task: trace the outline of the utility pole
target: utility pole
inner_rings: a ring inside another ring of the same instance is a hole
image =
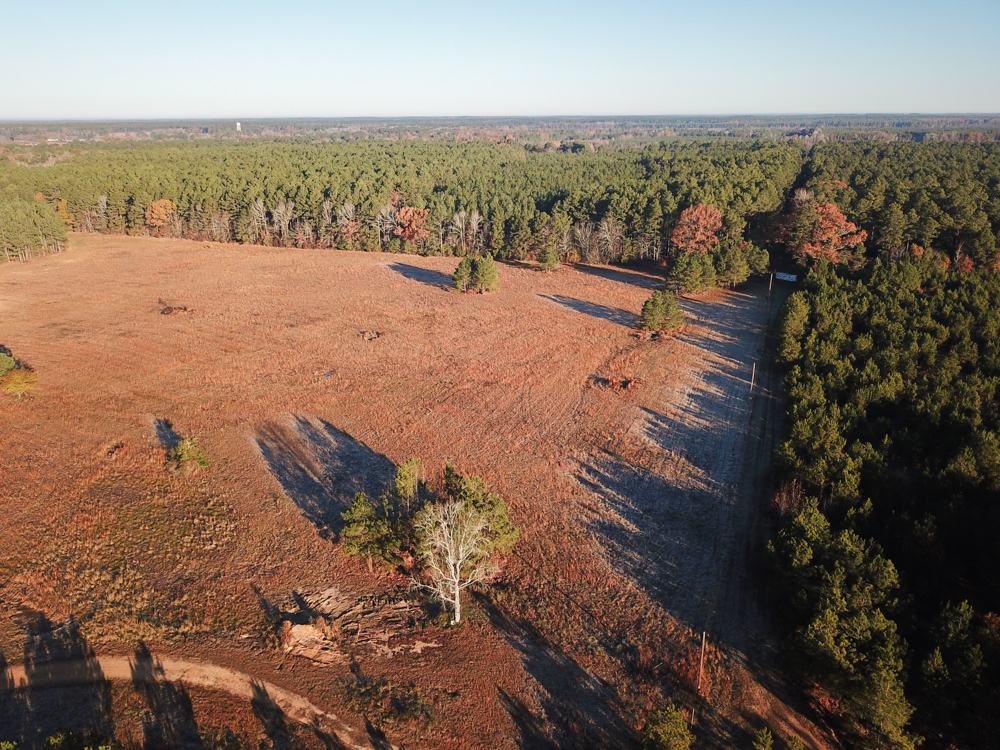
[[[750,391],[750,396],[752,398],[755,381],[755,376],[756,364],[754,361],[753,365],[752,376]]]
[[[697,690],[699,695],[700,695],[702,684],[706,639],[706,631],[703,631],[703,635],[701,649],[701,656],[700,661],[698,683]]]
[[[768,296],[770,297],[773,285],[774,275],[773,271],[770,276],[769,287],[769,291]]]

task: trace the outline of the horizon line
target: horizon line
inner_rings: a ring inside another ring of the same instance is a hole
[[[465,115],[438,114],[434,115],[321,115],[265,116],[243,115],[219,116],[188,116],[130,117],[0,118],[1,125],[22,124],[70,123],[175,122],[215,121],[221,122],[350,120],[361,121],[432,120],[493,120],[512,119],[519,120],[626,119],[660,119],[697,118],[701,119],[750,117],[765,118],[788,117],[810,117],[814,118],[856,116],[866,117],[889,116],[928,117],[1000,117],[1000,112],[922,111],[857,111],[803,112],[790,111],[786,112],[737,112],[711,113],[647,114],[539,114],[535,115],[517,114]]]

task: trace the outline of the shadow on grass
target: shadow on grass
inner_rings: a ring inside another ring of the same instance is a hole
[[[573,266],[579,272],[609,280],[651,290],[662,289],[664,285],[664,277],[635,271],[586,265],[581,263]]]
[[[572,298],[555,295],[538,295],[543,298],[577,312],[596,318],[614,323],[630,328],[634,328],[638,319],[636,315],[630,312]]]
[[[433,286],[451,288],[453,280],[452,277],[441,272],[401,263],[390,263],[387,267],[406,278]]]
[[[157,440],[164,449],[172,450],[178,446],[181,440],[181,436],[174,430],[170,421],[165,419],[157,418],[153,418],[152,423]]]
[[[336,536],[342,525],[340,514],[348,508],[359,491],[374,497],[387,487],[394,475],[395,467],[391,461],[327,422],[310,416],[296,415],[281,423],[267,423],[256,431],[255,441],[270,472],[305,516],[320,529],[322,534]]]
[[[61,731],[77,732],[95,740],[114,737],[111,684],[105,677],[93,651],[81,634],[75,621],[59,624],[52,623],[43,615],[39,615],[28,625],[24,651],[25,679],[17,686],[5,674],[0,684],[0,741],[15,741],[20,748],[39,748],[45,746],[46,739]],[[5,660],[0,656],[1,665],[6,670]]]
[[[632,733],[622,720],[624,708],[614,687],[590,673],[556,646],[548,642],[530,623],[513,619],[485,599],[479,599],[492,623],[521,655],[524,669],[538,685],[535,693],[539,698],[540,706],[532,708],[514,696],[500,692],[501,700],[521,733],[519,747],[526,749],[594,747],[632,747],[634,740]]]

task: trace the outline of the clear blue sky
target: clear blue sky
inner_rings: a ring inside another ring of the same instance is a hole
[[[48,1],[0,0],[0,119],[192,118],[480,115],[669,114],[885,112],[1000,112],[1000,0],[767,0],[551,2],[513,0],[483,3],[442,0],[431,2],[300,0]]]

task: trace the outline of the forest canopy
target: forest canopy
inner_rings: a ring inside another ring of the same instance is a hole
[[[546,152],[512,144],[404,142],[321,144],[252,142],[168,143],[96,144],[44,168],[19,165],[0,159],[0,191],[14,199],[29,200],[39,192],[52,207],[60,205],[67,222],[74,230],[174,236],[280,245],[433,252],[489,249],[499,257],[526,257],[548,247],[594,262],[661,257],[682,209],[698,204],[713,204],[723,215],[726,231],[741,238],[748,225],[763,225],[764,217],[779,210],[802,165],[802,148],[794,144],[757,142],[665,143],[644,148]]]

